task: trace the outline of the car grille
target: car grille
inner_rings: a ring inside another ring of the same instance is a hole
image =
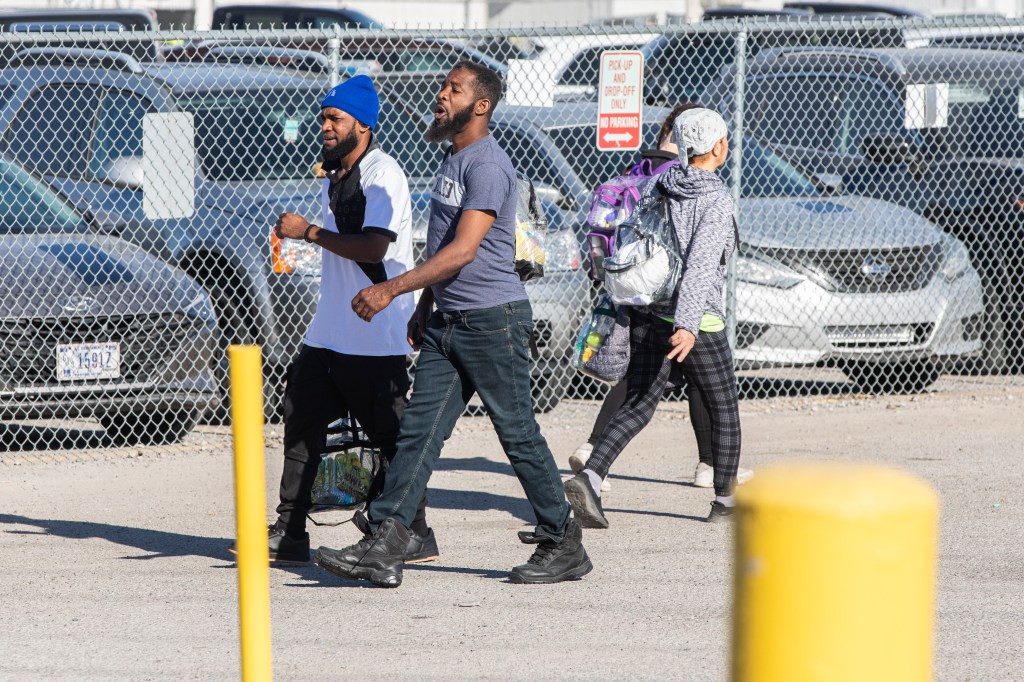
[[[902,325],[829,326],[825,328],[825,334],[834,347],[842,349],[872,349],[910,347],[924,345],[934,332],[934,325],[930,323]]]
[[[179,346],[182,338],[196,327],[192,319],[180,313],[112,317],[28,318],[0,320],[0,342],[5,352],[0,362],[0,371],[15,387],[24,388],[62,385],[144,383],[158,366]],[[96,379],[58,382],[56,378],[56,346],[62,344],[116,342],[121,344],[121,377],[113,379]]]
[[[941,262],[941,249],[939,245],[883,250],[856,250],[846,251],[824,250],[795,250],[775,251],[771,255],[792,269],[807,276],[827,290],[838,293],[894,293],[915,291],[927,286],[935,274]]]

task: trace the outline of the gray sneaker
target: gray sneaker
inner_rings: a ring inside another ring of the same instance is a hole
[[[610,526],[604,514],[600,499],[592,488],[589,477],[583,472],[564,482],[564,488],[567,499],[572,507],[575,517],[583,528],[606,529]]]

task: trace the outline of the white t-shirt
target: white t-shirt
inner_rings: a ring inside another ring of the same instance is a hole
[[[412,293],[397,297],[368,323],[360,319],[352,310],[351,301],[359,292],[373,283],[357,263],[323,249],[321,283],[316,312],[304,340],[307,345],[350,355],[381,356],[407,355],[411,349],[406,339],[408,322],[414,310],[414,298]],[[361,223],[363,230],[389,235],[392,240],[383,262],[388,279],[401,275],[413,266],[411,201],[407,178],[398,163],[385,153],[374,147],[363,156],[351,173],[358,173],[358,177],[347,178],[352,182],[358,181],[360,190],[365,198],[365,212]],[[338,232],[337,223],[330,208],[329,179],[324,179],[322,190],[323,229]]]

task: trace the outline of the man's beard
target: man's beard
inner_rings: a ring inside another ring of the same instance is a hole
[[[473,106],[469,106],[462,110],[455,113],[444,122],[439,121],[435,118],[428,129],[424,134],[425,139],[429,142],[434,143],[438,143],[450,140],[451,137],[465,127],[471,120],[473,116]]]
[[[358,145],[359,141],[355,130],[352,130],[348,136],[337,141],[334,147],[330,148],[326,146],[322,146],[322,155],[324,161],[338,160],[343,158],[353,151]]]

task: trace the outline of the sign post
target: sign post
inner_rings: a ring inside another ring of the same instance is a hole
[[[599,151],[639,150],[642,140],[643,68],[643,55],[638,51],[604,51],[601,56],[599,83],[597,145]]]

